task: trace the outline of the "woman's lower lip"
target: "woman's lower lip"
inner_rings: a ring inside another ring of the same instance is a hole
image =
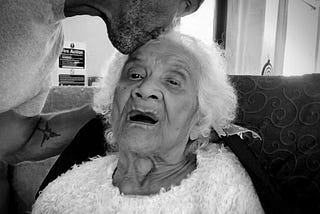
[[[130,126],[134,126],[145,127],[151,128],[155,127],[158,123],[157,121],[155,124],[142,122],[136,121],[127,121],[127,122]]]

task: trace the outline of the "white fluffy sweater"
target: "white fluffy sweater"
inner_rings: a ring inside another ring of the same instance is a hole
[[[148,196],[140,196],[124,195],[120,193],[118,188],[112,185],[112,175],[117,163],[117,157],[114,155],[96,158],[79,166],[74,166],[73,169],[64,174],[48,185],[40,195],[33,207],[33,214],[44,213],[76,213],[74,214],[89,213],[148,213],[213,213],[217,214],[224,213],[242,213],[255,214],[264,213],[260,203],[250,179],[246,172],[239,162],[235,155],[225,148],[218,145],[211,145],[207,151],[198,151],[197,156],[197,167],[187,178],[183,180],[179,186],[174,186],[167,192],[161,190],[159,194]]]
[[[54,69],[63,44],[63,36],[62,27],[60,20],[64,18],[64,0],[0,0],[0,97],[0,113],[14,108],[20,115],[31,116],[39,114],[45,101],[50,85],[50,72]]]

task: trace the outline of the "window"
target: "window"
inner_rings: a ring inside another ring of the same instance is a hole
[[[320,34],[320,0],[264,0],[258,1],[250,0],[246,1],[234,0],[228,0],[228,9],[226,45],[227,56],[229,57],[229,67],[228,72],[231,74],[244,74],[261,75],[262,73],[270,75],[299,75],[309,73],[320,73],[320,54],[319,50]],[[269,69],[264,73],[267,64]]]
[[[191,35],[202,40],[203,41],[210,44],[213,40],[213,24],[214,10],[215,0],[205,0],[199,9],[194,13],[185,17],[181,18],[180,27],[180,32]]]

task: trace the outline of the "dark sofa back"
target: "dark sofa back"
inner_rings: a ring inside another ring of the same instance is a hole
[[[233,82],[238,94],[239,102],[238,117],[237,115],[236,123],[251,129],[260,134],[263,140],[253,142],[250,146],[264,167],[280,186],[283,193],[288,198],[291,203],[300,204],[308,208],[309,213],[320,212],[320,74],[311,74],[313,75],[296,76],[292,77],[272,76],[230,76],[232,82]]]

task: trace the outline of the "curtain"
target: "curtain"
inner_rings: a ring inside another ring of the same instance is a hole
[[[263,50],[264,30],[265,22],[266,0],[228,0],[227,17],[226,42],[226,55],[228,62],[228,74],[260,75],[263,67],[265,63],[261,63],[261,59]]]

